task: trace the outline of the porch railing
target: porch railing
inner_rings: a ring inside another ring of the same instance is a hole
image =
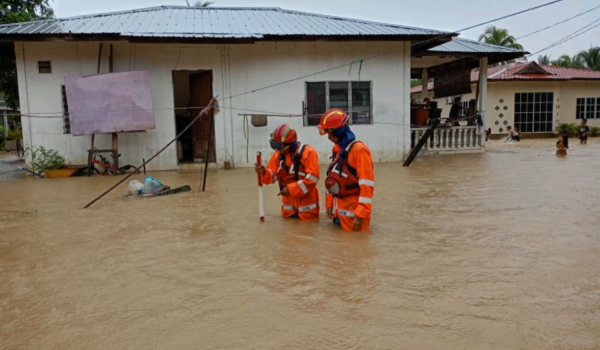
[[[459,153],[482,152],[485,148],[485,134],[477,134],[477,126],[461,126],[451,127],[441,126],[435,129],[433,136],[425,144],[424,149],[430,153]],[[428,127],[411,127],[411,150],[424,135]]]

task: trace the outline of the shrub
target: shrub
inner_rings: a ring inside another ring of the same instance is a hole
[[[580,127],[579,125],[576,125],[572,123],[570,124],[564,123],[560,123],[556,128],[557,133],[560,134],[568,134],[570,138],[571,137],[577,137],[579,133]]]
[[[65,165],[65,159],[55,150],[47,149],[42,146],[40,146],[33,149],[27,148],[25,152],[31,152],[32,157],[32,161],[35,167],[38,172],[42,172],[46,170],[57,170],[63,168]]]
[[[591,127],[591,135],[595,137],[599,136],[600,134],[600,127]]]

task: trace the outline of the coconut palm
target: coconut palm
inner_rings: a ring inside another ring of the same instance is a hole
[[[490,26],[485,29],[483,34],[479,36],[479,41],[494,45],[506,47],[515,49],[519,50],[523,50],[523,46],[517,43],[517,39],[513,36],[509,34],[508,30],[503,28],[499,28],[495,26]]]
[[[213,4],[214,4],[214,2],[208,1],[203,2],[201,1],[197,1],[192,7],[190,4],[188,0],[186,0],[186,2],[189,8],[190,7],[203,8],[208,7]]]
[[[600,47],[592,47],[586,51],[580,51],[576,56],[580,61],[583,66],[588,69],[596,71],[600,71]]]
[[[538,64],[543,65],[550,65],[551,63],[550,56],[548,55],[539,55],[537,59],[538,63]]]
[[[558,59],[551,62],[552,65],[555,66],[569,68],[578,68],[580,69],[585,68],[583,61],[579,56],[579,55],[570,56],[565,54],[561,55]]]

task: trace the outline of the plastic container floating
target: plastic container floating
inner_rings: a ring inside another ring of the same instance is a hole
[[[144,192],[144,184],[137,180],[134,180],[129,183],[129,192],[134,195],[142,195]]]

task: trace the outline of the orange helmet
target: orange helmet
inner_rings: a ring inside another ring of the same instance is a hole
[[[334,109],[325,113],[321,119],[320,123],[318,126],[321,135],[328,134],[335,130],[343,127],[349,125],[349,117],[347,113],[339,109]]]
[[[289,147],[293,144],[297,142],[298,139],[296,131],[288,125],[284,124],[276,128],[274,132],[271,135],[270,144],[272,149],[276,151],[282,151]]]

